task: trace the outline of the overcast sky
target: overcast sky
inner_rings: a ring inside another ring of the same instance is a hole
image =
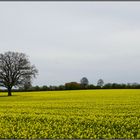
[[[105,83],[112,82],[124,83],[133,82],[140,82],[140,2],[74,2],[69,2],[0,2],[0,54],[8,51],[25,52],[29,57],[31,63],[36,65],[37,69],[39,70],[39,74],[32,84],[37,85],[57,85],[72,81],[79,82],[82,77],[88,77],[90,84],[96,84],[98,79],[102,78]]]

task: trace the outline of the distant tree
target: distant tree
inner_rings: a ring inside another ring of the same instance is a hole
[[[54,86],[50,85],[49,88],[51,90],[57,90],[57,86]]]
[[[43,85],[41,89],[43,90],[41,91],[44,91],[48,90],[48,87],[45,85],[44,86]]]
[[[97,82],[97,86],[102,87],[103,87],[104,83],[105,82],[101,79],[100,78]]]
[[[113,83],[112,86],[113,89],[120,89],[124,88],[123,84]]]
[[[33,90],[36,91],[40,91],[41,88],[37,85],[33,87]]]
[[[63,85],[61,85],[57,88],[60,90],[65,90],[65,86]]]
[[[24,85],[28,79],[31,80],[32,80],[33,76],[34,78],[38,72],[34,65],[31,65],[29,59],[28,61],[28,57],[23,53],[13,52],[8,51],[10,52],[3,53],[5,54],[0,54],[0,86],[7,88],[8,92],[8,96],[9,96],[13,95],[11,93],[12,87],[19,87]]]
[[[136,83],[132,83],[131,85],[132,89],[138,89],[140,87],[138,83],[134,82]]]
[[[113,83],[108,83],[104,85],[103,88],[106,89],[122,89],[131,88],[131,86],[128,87],[128,85],[121,83],[123,84]]]
[[[32,85],[30,77],[28,78],[26,78],[23,83],[24,84],[20,86],[22,87],[18,87],[26,91],[27,90],[31,89],[32,87]]]
[[[68,83],[65,83],[65,89],[68,90],[73,90],[80,89],[80,84],[76,82],[72,82]]]
[[[121,86],[122,89],[124,89],[128,86],[126,84],[122,83]]]
[[[112,83],[107,83],[102,87],[105,89],[111,89],[112,87]]]
[[[97,87],[92,84],[91,84],[86,87],[89,89],[97,89],[95,88]]]
[[[80,81],[82,87],[86,88],[88,86],[89,82],[87,78],[85,77],[83,77]]]

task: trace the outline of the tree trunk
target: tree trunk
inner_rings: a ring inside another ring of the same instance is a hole
[[[9,86],[8,88],[8,96],[12,96],[11,92],[11,88]]]

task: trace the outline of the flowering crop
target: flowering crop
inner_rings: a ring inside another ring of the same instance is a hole
[[[70,138],[85,139],[103,139],[101,138],[113,139],[118,138],[116,139],[127,138],[136,139],[136,138],[140,139],[140,90],[78,90],[76,91],[56,91],[20,93],[13,93],[13,97],[7,97],[5,93],[0,93],[0,138],[15,138],[22,139],[45,138],[66,139]]]

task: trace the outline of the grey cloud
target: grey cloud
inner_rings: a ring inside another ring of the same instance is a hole
[[[9,51],[18,51],[23,52],[30,56],[31,62],[35,64],[39,70],[39,76],[34,82],[34,84],[42,85],[44,84],[51,85],[49,84],[55,85],[62,84],[69,81],[78,81],[84,76],[86,76],[90,82],[95,84],[99,78],[103,78],[107,82],[140,82],[138,77],[140,68],[139,64],[140,54],[139,55],[140,49],[139,47],[140,43],[139,39],[140,33],[140,17],[139,19],[140,6],[140,2],[67,2],[0,2],[0,48],[1,52]]]

